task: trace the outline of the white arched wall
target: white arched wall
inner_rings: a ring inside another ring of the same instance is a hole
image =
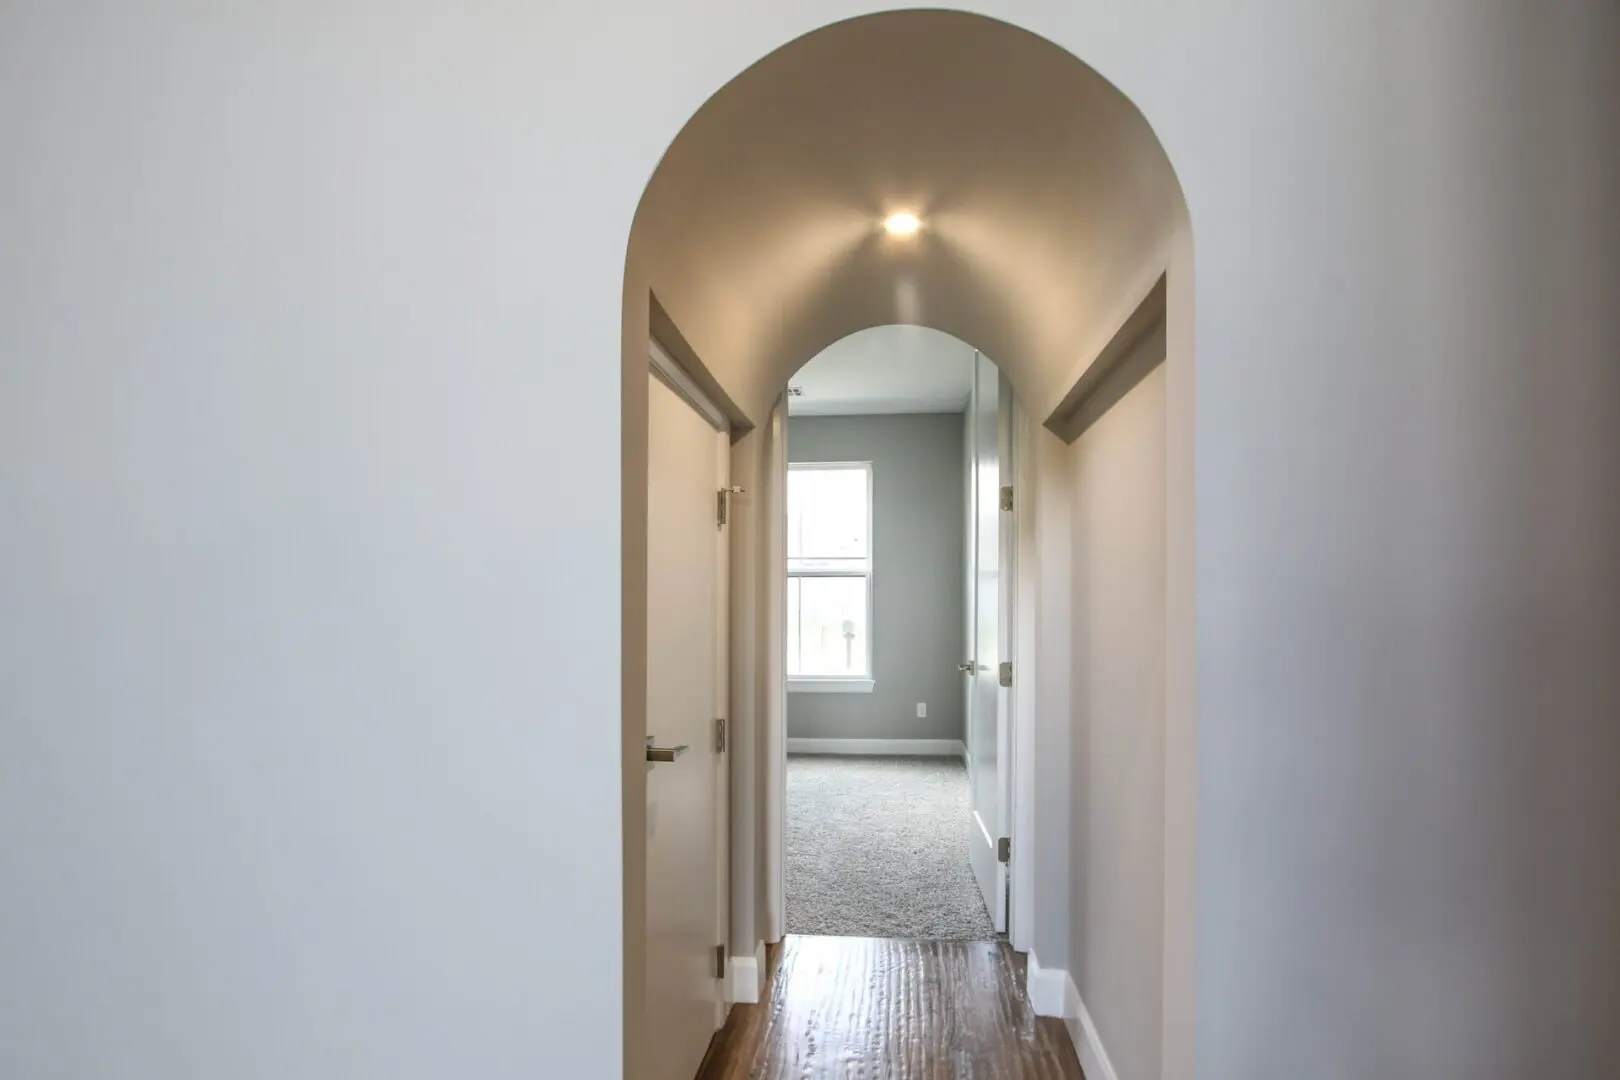
[[[23,1],[0,14],[0,130],[11,166],[0,180],[0,521],[0,821],[1,1072],[12,1075],[620,1077],[623,1067],[621,797],[622,482],[636,446],[619,440],[625,372],[646,362],[624,304],[624,237],[667,141],[718,87],[783,42],[869,7],[839,0],[394,8],[351,2],[221,8]],[[1197,524],[1198,897],[1196,1054],[1181,1074],[1212,1080],[1408,1075],[1441,1079],[1616,1075],[1616,1001],[1617,641],[1617,278],[1620,256],[1608,195],[1620,186],[1616,7],[1604,0],[1533,9],[1504,2],[1077,5],[1056,0],[990,0],[978,5],[1086,59],[1153,119],[1197,224]]]
[[[893,11],[828,25],[780,47],[719,88],[676,134],[646,188],[630,245],[630,257],[708,370],[745,415],[758,419],[797,368],[838,340],[870,327],[893,323],[924,324],[970,342],[998,361],[1037,417],[1043,419],[1164,270],[1182,197],[1163,149],[1138,109],[1101,75],[1051,42],[1011,25],[960,11]],[[897,241],[878,227],[887,212],[900,207],[918,212],[925,224],[918,236]]]
[[[629,246],[626,308],[657,298],[655,335],[668,341],[749,419],[761,420],[794,371],[827,346],[873,325],[904,321],[930,326],[981,348],[1009,374],[1027,414],[1044,420],[1180,251],[1187,253],[1170,288],[1177,321],[1191,319],[1190,237],[1184,203],[1168,160],[1145,119],[1117,89],[1069,53],[1017,27],[956,11],[903,11],[836,23],[786,44],[720,88],[676,136],[647,187]],[[739,685],[730,722],[743,741],[733,759],[732,954],[749,958],[779,927],[779,777],[771,774],[783,746],[760,698]],[[1101,1029],[1152,1041],[1152,1049],[1115,1045],[1126,1060],[1162,1059],[1161,1041],[1191,1045],[1192,955],[1182,949],[1161,980],[1162,937],[1191,939],[1192,817],[1189,773],[1184,814],[1171,826],[1189,835],[1174,848],[1185,864],[1162,876],[1187,894],[1169,909],[1187,924],[1128,947],[1131,964],[1156,971],[1153,978],[1125,976],[1141,988],[1088,1002]],[[1070,955],[1070,834],[1022,811],[1017,838],[1013,944],[1034,950],[1061,983]],[[1067,660],[1040,666],[1031,650],[1019,654],[1024,769],[1052,793],[1026,805],[1066,820],[1068,775],[1035,765],[1076,719],[1072,702],[1054,692]],[[635,944],[644,920],[639,887],[643,767],[627,759],[624,802],[627,825],[627,938]],[[764,605],[773,562],[760,551],[734,574],[733,591]],[[732,669],[757,671],[779,644],[767,619],[764,632],[738,640]],[[879,227],[886,209],[918,210],[926,224],[919,238],[895,242]],[[737,502],[736,526],[758,546],[767,533],[757,513],[769,480]],[[1023,592],[1046,590],[1066,552],[1020,564]],[[627,683],[624,745],[642,744],[644,694]],[[760,438],[745,435],[734,447],[733,473],[762,475]],[[639,468],[625,477],[626,525],[645,500]],[[1169,362],[1178,384],[1191,384],[1191,335]],[[1077,934],[1077,943],[1118,936],[1106,919]],[[635,1006],[639,952],[626,954],[627,996]],[[645,640],[627,615],[627,657]],[[1192,473],[1190,426],[1179,468]],[[1175,647],[1193,648],[1190,618]],[[1179,753],[1193,755],[1189,721]],[[644,425],[627,418],[626,437]]]

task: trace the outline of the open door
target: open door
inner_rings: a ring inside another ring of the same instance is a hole
[[[1012,655],[1007,647],[1012,578],[1009,566],[1011,514],[1003,510],[1002,490],[1011,481],[1010,391],[995,363],[976,353],[969,423],[972,470],[969,487],[972,506],[972,586],[970,599],[973,656],[969,663],[968,718],[969,773],[972,809],[969,842],[974,874],[997,932],[1006,932],[1008,921],[1008,884],[1010,767],[1009,694],[1003,683],[1002,663]]]
[[[723,1021],[726,924],[726,767],[717,723],[725,716],[726,538],[721,519],[729,464],[725,417],[706,402],[670,359],[655,351],[649,389],[647,854],[646,1041],[658,1050],[645,1056],[648,1080],[693,1080],[716,1030]]]

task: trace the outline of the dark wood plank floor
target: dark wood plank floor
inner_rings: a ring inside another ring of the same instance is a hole
[[[1034,1017],[1023,992],[1024,960],[1004,944],[790,936],[783,944],[762,1004],[736,1006],[716,1041],[700,1080],[1005,1080],[1080,1080],[1083,1074],[1062,1021]]]

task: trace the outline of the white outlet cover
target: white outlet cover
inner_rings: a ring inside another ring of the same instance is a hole
[[[925,718],[927,714],[927,708],[926,703],[918,702],[916,708],[916,715],[920,718]]]

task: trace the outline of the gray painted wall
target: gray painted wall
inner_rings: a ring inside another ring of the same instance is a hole
[[[1070,966],[1082,998],[1121,1078],[1128,1080],[1160,1076],[1164,906],[1166,370],[1161,365],[1117,404],[1073,446],[1073,726],[1071,732]]]
[[[959,414],[795,418],[789,420],[788,448],[790,462],[871,460],[874,468],[874,569],[873,692],[869,694],[788,694],[789,738],[962,738],[964,733],[963,681],[957,672],[964,620],[964,495],[963,420]],[[917,702],[927,703],[928,717],[915,716]]]

